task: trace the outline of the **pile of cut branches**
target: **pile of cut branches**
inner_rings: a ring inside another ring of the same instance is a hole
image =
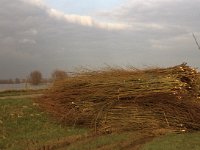
[[[200,130],[200,106],[198,102],[199,92],[199,75],[196,70],[191,68],[185,64],[182,64],[177,66],[168,68],[161,68],[140,70],[136,69],[112,69],[114,68],[98,71],[89,71],[80,73],[73,77],[69,77],[64,81],[55,83],[53,87],[45,93],[45,94],[41,99],[37,100],[41,107],[56,117],[62,122],[68,125],[89,127],[93,127],[95,131],[108,132],[123,130],[135,130],[147,128],[151,129],[156,128],[169,128],[169,127],[194,130]]]

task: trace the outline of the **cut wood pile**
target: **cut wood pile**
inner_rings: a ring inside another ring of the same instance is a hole
[[[125,130],[135,130],[147,128],[151,129],[158,128],[171,128],[189,130],[200,130],[200,113],[199,92],[200,88],[199,75],[196,70],[191,68],[185,64],[182,64],[178,66],[167,68],[161,68],[141,70],[133,69],[110,69],[98,71],[90,71],[77,74],[76,76],[70,77],[64,81],[55,83],[53,87],[45,93],[43,97],[37,101],[43,109],[49,112],[59,120],[67,125],[82,126],[92,128],[96,131],[101,132],[111,132]]]

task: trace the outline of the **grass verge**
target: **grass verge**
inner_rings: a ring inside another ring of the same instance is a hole
[[[28,99],[3,99],[5,100],[0,100],[0,149],[18,150],[29,149],[36,147],[39,147],[44,144],[48,141],[51,141],[56,139],[73,135],[79,135],[87,133],[86,129],[79,129],[63,127],[62,126],[57,124],[49,118],[49,116],[45,113],[38,109],[37,104],[33,103],[32,100]]]
[[[154,139],[152,142],[145,144],[142,150],[200,150],[200,132],[194,132],[196,133],[191,133],[177,134],[173,134],[169,135]]]
[[[5,97],[12,96],[17,96],[26,95],[37,94],[41,94],[46,90],[44,89],[41,89],[37,90],[12,90],[0,91],[0,97],[4,97],[7,96]]]
[[[78,142],[71,145],[66,149],[70,150],[91,150],[101,148],[104,146],[109,145],[116,143],[117,143],[127,140],[129,136],[127,135],[130,135],[126,133],[122,133],[120,134],[114,134],[106,135],[98,137],[94,138],[96,137],[90,138],[92,139],[87,139],[83,141]]]

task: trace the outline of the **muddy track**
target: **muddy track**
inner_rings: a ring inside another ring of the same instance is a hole
[[[103,145],[95,149],[96,150],[112,150],[116,149],[125,150],[140,150],[144,144],[153,140],[154,138],[165,135],[167,133],[174,133],[177,131],[173,129],[158,129],[151,131],[147,130],[128,132],[129,136],[129,138],[123,141],[114,142],[114,143],[106,145]],[[70,137],[68,137],[55,141],[50,141],[48,142],[49,144],[44,145],[37,149],[35,150],[64,150],[68,149],[69,146],[74,144],[78,142],[81,145],[87,144],[88,143],[94,141],[100,137],[105,135],[98,135],[90,134],[88,135],[78,135]]]
[[[110,145],[107,145],[97,149],[98,150],[108,150],[117,149],[115,148],[122,150],[140,150],[143,145],[148,142],[152,141],[156,136],[144,136],[136,139],[135,136],[133,139],[131,138],[128,140],[122,142],[114,143]]]
[[[97,150],[110,150],[118,148],[118,149],[123,150],[140,150],[140,149],[144,144],[153,140],[156,136],[150,135],[141,135],[143,136],[135,137],[130,137],[130,139],[120,142],[116,142],[109,145],[105,145],[98,148],[95,149]],[[84,145],[84,143],[87,143],[91,141],[91,142],[98,138],[100,136],[93,136],[89,135],[91,136],[76,136],[70,137],[63,139],[62,139],[58,141],[53,141],[49,142],[49,144],[44,145],[34,150],[64,150],[68,148],[71,145],[77,142],[78,142]],[[34,149],[30,149],[32,150]]]
[[[92,136],[87,136],[75,135],[77,136],[73,136],[59,139],[58,140],[50,141],[45,144],[38,147],[34,144],[36,143],[29,143],[29,148],[30,146],[29,150],[63,150],[67,149],[67,147],[76,142],[86,142],[86,141],[94,139],[95,138],[90,137]]]

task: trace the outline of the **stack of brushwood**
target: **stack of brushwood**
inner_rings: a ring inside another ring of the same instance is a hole
[[[42,98],[37,101],[41,107],[49,112],[54,116],[67,125],[78,126],[82,126],[92,128],[96,131],[101,132],[112,132],[124,130],[132,130],[162,128],[169,128],[193,130],[200,130],[200,113],[199,92],[200,88],[199,75],[196,70],[191,68],[185,64],[182,64],[177,66],[168,68],[162,68],[139,70],[133,68],[125,69],[112,69],[112,68],[99,71],[88,71],[80,73],[63,81],[56,82],[52,88],[46,92]]]

